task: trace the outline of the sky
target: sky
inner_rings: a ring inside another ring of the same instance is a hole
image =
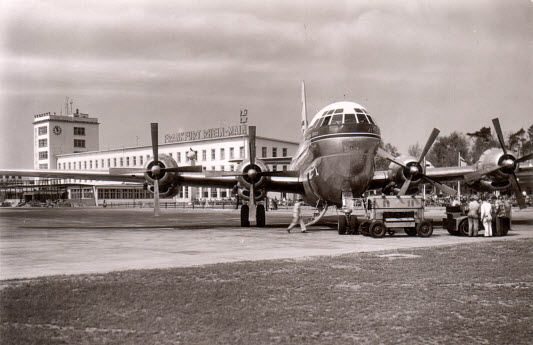
[[[150,122],[159,122],[161,143],[164,134],[238,124],[240,110],[248,109],[249,124],[258,126],[257,135],[300,142],[300,87],[302,79],[306,82],[308,119],[329,103],[345,100],[363,104],[374,117],[381,130],[383,140],[396,146],[406,155],[409,146],[418,142],[423,145],[435,126],[445,135],[454,131],[471,132],[490,125],[492,118],[499,117],[505,133],[533,124],[533,0],[331,1],[153,1],[149,0],[115,1],[25,1],[7,0],[0,3],[0,168],[33,168],[33,114],[60,111],[67,96],[73,99],[75,108],[100,120],[100,149],[150,144]]]

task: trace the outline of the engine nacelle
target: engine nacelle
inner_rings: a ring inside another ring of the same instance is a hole
[[[267,193],[265,189],[255,189],[254,187],[255,201],[260,201],[264,199],[266,197]],[[250,190],[245,188],[239,188],[237,192],[240,198],[244,200],[250,200]]]
[[[509,180],[501,180],[497,181],[485,180],[475,180],[471,182],[467,182],[467,185],[474,190],[478,192],[486,192],[503,191],[509,188],[511,184]]]
[[[393,180],[399,187],[403,185],[409,175],[409,170],[402,167],[392,162],[391,161],[389,168],[392,172],[391,176]],[[416,166],[418,164],[418,160],[416,158],[407,156],[401,156],[396,158],[397,161],[403,164],[408,167],[412,166]],[[411,178],[410,188],[414,187],[418,185],[422,180],[420,176],[415,176]],[[431,163],[428,163],[427,166],[432,166]]]
[[[258,177],[255,181],[252,181],[250,177],[246,175],[243,176],[239,176],[238,180],[241,186],[246,187],[244,188],[249,189],[252,183],[254,183],[254,189],[258,190],[265,187],[270,181],[270,177],[266,176],[262,176]],[[242,171],[245,175],[253,168],[256,172],[264,172],[269,171],[268,167],[260,159],[255,159],[255,165],[250,164],[249,160],[242,161],[237,167],[236,171]]]
[[[507,159],[516,160],[516,155],[513,153],[508,151],[506,156],[502,149],[492,148],[487,150],[482,154],[478,160],[475,165],[476,170],[481,170],[500,165]],[[487,175],[490,180],[497,181],[508,180],[510,175],[514,170],[515,174],[518,170],[518,165],[516,164],[511,168],[507,167],[503,167],[500,169]]]
[[[162,172],[159,178],[159,189],[160,197],[167,198],[172,197],[178,194],[180,185],[178,182],[179,180],[179,173],[175,172]],[[168,155],[164,154],[159,154],[159,162],[157,163],[152,159],[146,163],[145,168],[146,172],[144,174],[146,181],[149,185],[148,190],[154,194],[154,185],[155,181],[154,177],[150,171],[152,167],[156,164],[163,168],[177,167],[177,164],[173,158]]]

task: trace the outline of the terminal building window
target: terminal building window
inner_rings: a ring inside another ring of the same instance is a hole
[[[120,157],[120,167],[123,167],[124,166],[124,162],[123,157]]]
[[[136,164],[136,156],[134,156],[132,157],[133,161],[133,166],[136,166],[137,162]]]
[[[282,167],[283,171],[287,171],[287,165],[283,165]]]
[[[205,161],[207,160],[206,155],[207,154],[205,149],[204,151],[203,149],[202,154],[202,160]]]
[[[240,146],[239,151],[239,158],[243,159],[244,157],[244,146]]]
[[[267,156],[267,147],[262,147],[262,158],[268,157]]]
[[[126,157],[126,166],[129,166],[130,161],[129,157]]]
[[[111,166],[111,159],[109,158],[108,157],[107,162],[108,168],[112,167]]]
[[[224,148],[220,148],[220,160],[225,160],[225,150]]]
[[[91,159],[89,162],[89,168],[92,169],[93,167],[93,162]]]
[[[47,134],[47,128],[49,127],[45,126],[40,126],[42,127],[38,127],[38,135],[43,135]]]
[[[98,160],[95,160],[95,169],[98,169]]]
[[[274,147],[272,149],[272,157],[277,157],[277,149],[278,148]]]
[[[104,163],[104,159],[101,159],[101,167],[104,168],[105,167]]]
[[[85,140],[79,139],[74,139],[74,147],[81,148],[85,148]]]
[[[84,168],[86,171],[87,167],[87,161],[84,161]]]
[[[143,156],[141,156],[143,155],[139,156],[139,160],[141,167],[143,164]]]
[[[229,155],[230,155],[229,159],[234,159],[234,148],[232,147],[230,147]]]
[[[68,162],[68,169],[71,170],[71,162]]]
[[[277,165],[273,165],[272,167],[272,171],[277,171]]]
[[[81,127],[75,127],[73,128],[74,132],[74,135],[79,135],[84,136],[85,134],[85,128]]]
[[[215,149],[211,149],[211,160],[215,160],[216,158]]]
[[[40,148],[45,147],[47,147],[47,139],[39,139],[39,146]]]
[[[117,159],[115,158],[113,158],[114,163],[113,166],[116,167],[117,167]]]
[[[39,169],[48,169],[48,164],[39,164]]]
[[[48,151],[42,151],[40,152],[39,153],[39,158],[40,160],[44,159],[48,159]]]
[[[180,163],[181,161],[181,152],[177,152],[176,155],[177,162]]]
[[[140,188],[98,188],[98,198],[101,199],[150,199],[154,196],[148,191],[144,190]]]
[[[283,157],[287,157],[287,148],[282,148],[282,155]]]

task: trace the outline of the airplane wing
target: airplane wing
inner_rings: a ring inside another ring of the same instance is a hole
[[[272,164],[289,165],[291,162],[293,157],[289,156],[285,157],[270,157],[256,158],[267,164]],[[228,161],[234,163],[240,163],[244,160],[242,159],[237,159],[233,160]]]

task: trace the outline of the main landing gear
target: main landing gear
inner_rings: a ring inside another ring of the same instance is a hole
[[[358,219],[356,215],[344,214],[338,216],[338,224],[337,228],[339,235],[352,234],[358,234],[359,232],[359,224]]]
[[[265,227],[266,223],[265,205],[261,204],[257,204],[256,207],[255,211],[256,225],[258,227]],[[241,227],[250,227],[250,223],[249,219],[250,213],[250,209],[249,205],[243,205],[241,208]]]

